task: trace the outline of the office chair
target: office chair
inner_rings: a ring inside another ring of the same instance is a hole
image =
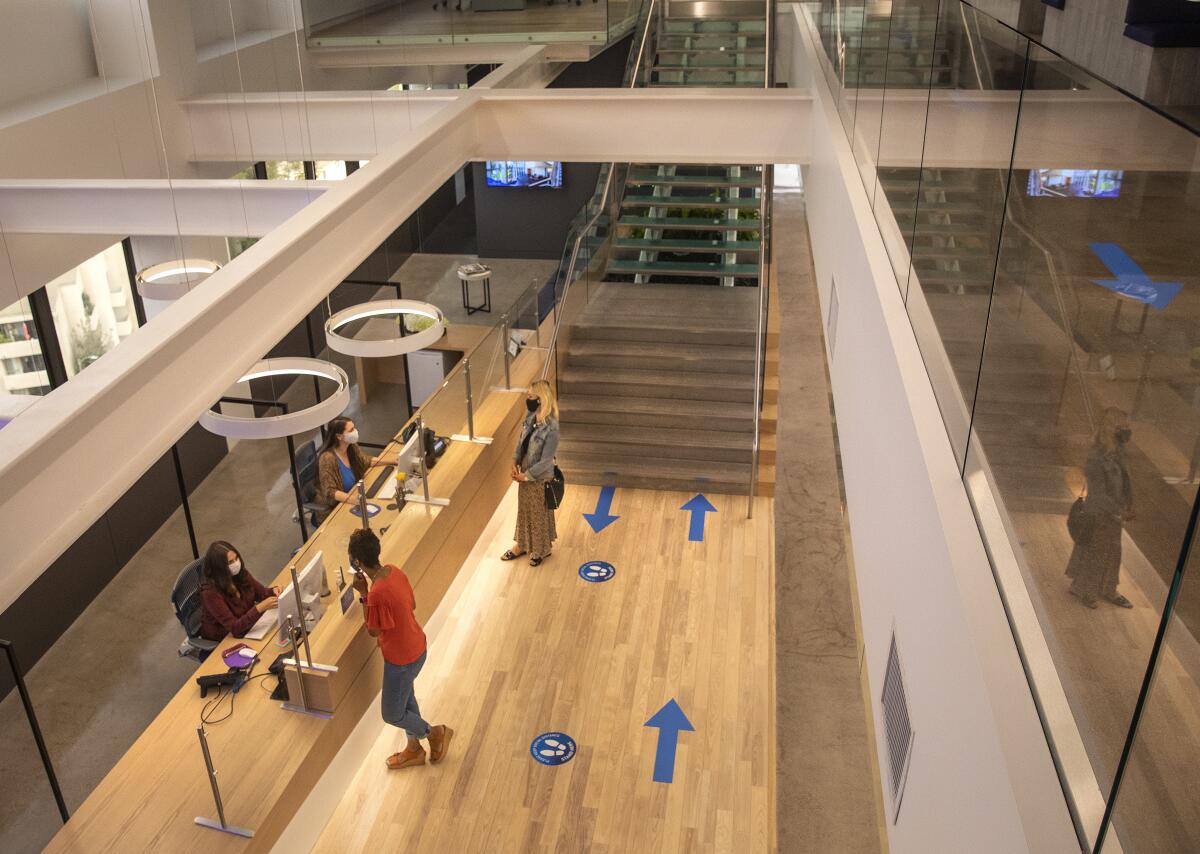
[[[200,585],[202,565],[202,560],[198,559],[187,564],[178,577],[172,590],[171,601],[177,618],[187,633],[177,652],[182,657],[192,657],[201,663],[218,644],[200,636],[201,616]]]
[[[315,444],[311,439],[296,450],[295,465],[302,504],[312,528],[317,528],[328,512],[328,507],[315,501],[319,474],[318,460]]]

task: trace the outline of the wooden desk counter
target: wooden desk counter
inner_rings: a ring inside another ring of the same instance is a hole
[[[254,679],[233,696],[233,714],[228,720],[205,726],[229,824],[252,829],[256,835],[248,840],[196,826],[194,817],[217,817],[197,735],[203,701],[191,677],[48,845],[47,851],[257,852],[271,849],[364,713],[378,713],[368,708],[381,688],[382,660],[362,623],[361,608],[356,604],[343,616],[337,599],[337,566],[345,566],[349,534],[362,523],[344,504],[335,511],[272,582],[284,586],[290,579],[287,566],[301,566],[320,548],[333,595],[325,600],[325,613],[310,635],[313,661],[338,665],[343,689],[330,719],[285,711],[267,695],[274,678]],[[433,507],[409,502],[401,512],[384,510],[372,519],[372,528],[382,530],[383,561],[400,565],[413,582],[418,618],[423,625],[433,613],[510,484],[508,463],[525,410],[522,393],[489,393],[474,415],[477,433],[494,437],[492,445],[453,442],[430,475],[430,494],[451,499],[448,507]],[[528,348],[512,362],[513,383],[528,384],[540,369],[545,352]],[[262,641],[248,641],[262,656],[253,673],[263,673],[281,650],[272,631]],[[196,672],[197,676],[225,671],[220,652],[239,641],[228,637]],[[220,718],[231,706],[228,698],[211,717]],[[400,447],[394,441],[384,453],[392,459]]]
[[[406,381],[404,355],[380,358],[355,357],[355,367],[360,405],[366,405],[377,386],[382,383],[403,385]],[[443,336],[425,349],[456,352],[463,354],[471,352],[492,330],[494,326],[468,323],[462,324],[455,323],[448,326]],[[385,320],[368,321],[364,328],[367,337],[384,338],[383,326],[372,327],[372,324],[386,324]],[[491,353],[479,354],[490,361]],[[498,322],[498,316],[492,323]]]

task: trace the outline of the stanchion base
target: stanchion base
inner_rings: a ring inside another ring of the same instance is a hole
[[[214,820],[202,817],[196,817],[194,821],[196,825],[246,838],[251,838],[255,835],[253,830],[238,827],[230,825],[223,825],[219,822]]]
[[[450,500],[446,498],[441,498],[433,497],[426,499],[421,496],[413,496],[409,495],[407,502],[432,506],[449,506]]]
[[[501,386],[491,386],[490,391],[503,392],[528,393],[528,387],[517,387],[515,386],[508,388]]]
[[[462,434],[456,434],[451,436],[452,441],[461,442],[465,442],[483,445],[490,445],[494,441],[492,437],[477,436],[472,439],[470,436]]]
[[[307,709],[302,706],[290,703],[290,702],[281,703],[281,708],[287,711],[306,715],[323,719],[330,719],[333,717],[332,713],[328,713],[313,709]]]

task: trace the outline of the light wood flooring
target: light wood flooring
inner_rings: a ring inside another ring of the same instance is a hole
[[[611,511],[621,519],[596,535],[580,515],[596,508],[597,487],[570,487],[558,515],[559,539],[553,556],[540,567],[500,562],[515,520],[515,492],[497,511],[505,516],[484,563],[476,567],[432,643],[427,664],[416,685],[422,713],[432,723],[446,722],[458,731],[449,756],[442,764],[390,773],[383,759],[398,748],[404,736],[387,727],[316,844],[315,851],[546,852],[773,851],[775,811],[773,513],[770,499],[756,498],[755,517],[746,520],[746,497],[712,495],[704,543],[689,542],[685,493],[618,489]],[[673,784],[651,782],[658,732],[643,723],[674,697],[696,728],[680,736]],[[577,741],[578,754],[558,768],[539,765],[529,755],[532,738],[549,730],[566,732]],[[582,562],[599,559],[614,563],[617,576],[606,583],[585,583],[577,573]]]

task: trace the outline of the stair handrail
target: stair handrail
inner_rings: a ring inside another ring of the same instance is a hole
[[[760,171],[760,196],[762,213],[759,230],[760,245],[758,281],[759,293],[759,307],[757,328],[754,373],[753,430],[750,481],[748,496],[747,518],[752,518],[754,499],[757,487],[761,439],[761,411],[763,403],[765,378],[765,340],[769,299],[769,289],[772,213],[773,168],[771,164],[762,164]],[[766,22],[764,88],[771,88],[774,84],[774,47],[776,0],[766,0]]]
[[[603,188],[594,214],[580,229],[572,245],[570,257],[563,280],[563,291],[556,301],[558,306],[565,307],[568,294],[572,283],[576,275],[575,270],[583,241],[607,209],[617,163],[612,161],[608,166]],[[629,74],[626,88],[635,88],[639,76],[652,23],[655,17],[655,10],[661,0],[649,0],[645,7],[646,13],[637,54]],[[540,379],[545,380],[556,351],[556,347],[565,312],[561,310],[556,310],[554,326],[541,373]]]

